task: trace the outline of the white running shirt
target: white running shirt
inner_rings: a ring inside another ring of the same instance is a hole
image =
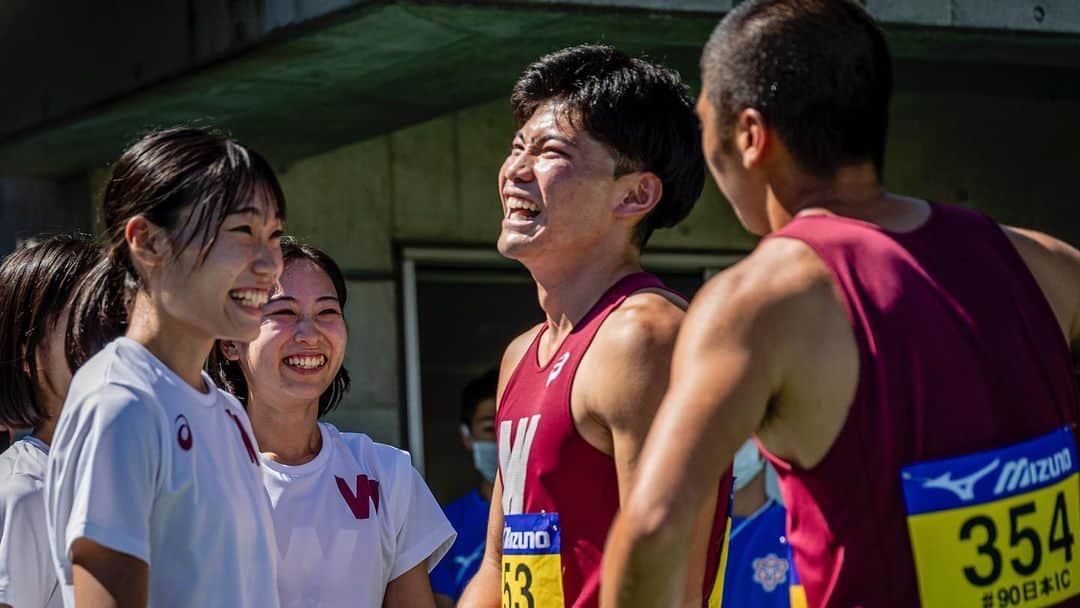
[[[288,466],[263,458],[264,479],[273,507],[273,516],[280,555],[279,589],[283,608],[340,607],[381,608],[387,584],[426,560],[429,572],[452,545],[456,534],[431,493],[411,464],[408,453],[386,445],[375,443],[365,434],[343,433],[328,423],[318,423],[324,441],[318,456],[304,465]]]
[[[66,606],[74,605],[69,547],[82,536],[106,547],[135,557],[149,565],[149,606],[227,606],[231,608],[273,608],[279,605],[276,589],[276,555],[269,502],[261,482],[258,451],[246,412],[234,398],[219,390],[204,373],[205,394],[193,389],[141,345],[127,338],[118,338],[76,372],[54,435],[47,468],[45,497],[49,539]]]
[[[20,608],[62,608],[62,600],[51,558],[48,539],[45,528],[44,483],[48,446],[34,437],[26,437],[11,445],[0,457],[0,603]]]

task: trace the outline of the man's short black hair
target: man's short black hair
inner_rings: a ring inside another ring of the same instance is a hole
[[[700,124],[693,109],[694,104],[677,72],[657,64],[631,57],[609,46],[583,45],[568,48],[546,55],[526,68],[514,87],[510,100],[518,128],[527,122],[539,107],[548,102],[557,102],[571,124],[607,146],[616,157],[616,177],[635,171],[650,171],[660,178],[664,189],[659,203],[636,227],[635,240],[643,248],[654,229],[674,226],[688,215],[702,192],[705,170],[700,141]]]
[[[481,375],[470,380],[463,389],[461,400],[461,424],[471,428],[473,418],[480,403],[488,399],[495,399],[497,391],[498,375],[498,367],[490,369]]]
[[[771,128],[775,129],[802,169],[816,177],[829,178],[842,166],[871,159],[880,178],[883,169],[889,106],[893,85],[891,58],[882,31],[863,7],[853,0],[746,0],[730,12],[715,29],[704,50],[701,62],[704,91],[715,109],[722,142],[730,147],[734,122],[739,112],[751,108],[760,111]]]

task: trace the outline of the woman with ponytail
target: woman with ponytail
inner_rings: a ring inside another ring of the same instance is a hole
[[[210,367],[219,382],[244,402],[259,442],[265,484],[273,506],[273,517],[279,546],[283,549],[278,580],[283,606],[349,606],[357,608],[435,608],[428,574],[454,541],[455,533],[405,451],[374,442],[365,434],[344,432],[318,419],[338,405],[350,383],[343,363],[348,332],[344,316],[347,294],[343,273],[328,254],[309,246],[287,241],[283,244],[284,272],[266,307],[258,336],[247,344],[223,340],[211,356]]]
[[[258,449],[246,413],[235,399],[217,388],[201,368],[216,339],[247,341],[257,336],[264,305],[282,270],[280,235],[286,205],[280,185],[264,158],[234,141],[204,129],[178,128],[151,133],[130,147],[117,161],[105,189],[102,212],[106,233],[106,261],[82,287],[74,305],[69,354],[75,362],[90,357],[74,376],[55,433],[46,476],[46,507],[49,538],[66,606],[184,606],[277,607],[276,554],[270,509],[260,476]]]
[[[68,297],[98,258],[98,249],[86,238],[70,235],[56,235],[14,252],[0,263],[0,427],[33,430],[0,455],[0,607],[35,608],[61,608],[62,604],[45,531],[44,486],[46,460],[57,419],[72,376],[63,351],[70,309]]]

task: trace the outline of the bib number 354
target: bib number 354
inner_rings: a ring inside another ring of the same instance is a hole
[[[1052,606],[1080,594],[1080,557],[1075,538],[1080,521],[1080,473],[1077,468],[1076,445],[1071,430],[1063,429],[1031,441],[974,455],[906,467],[902,472],[909,527],[922,604],[926,607],[1029,608]]]

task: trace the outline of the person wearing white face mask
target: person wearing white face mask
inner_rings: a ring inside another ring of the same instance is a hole
[[[732,507],[732,524],[722,606],[753,606],[757,608],[788,608],[791,604],[789,593],[792,585],[798,585],[789,554],[785,534],[786,511],[779,499],[770,465],[766,463],[754,440],[750,438],[736,453],[733,464],[735,498]]]
[[[480,475],[479,485],[467,494],[446,505],[444,512],[458,534],[456,541],[440,564],[431,573],[431,582],[439,608],[449,608],[454,606],[466,586],[478,569],[483,555],[492,490],[498,467],[497,447],[494,424],[498,370],[494,368],[470,381],[463,390],[460,429],[463,446],[471,454],[475,469]]]

